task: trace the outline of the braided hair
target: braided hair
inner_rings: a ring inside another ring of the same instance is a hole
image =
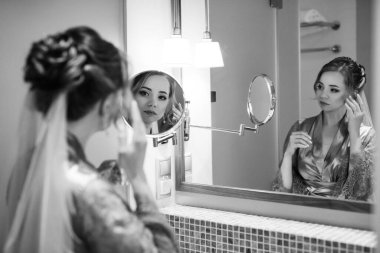
[[[24,80],[30,84],[30,89],[35,92],[35,105],[38,111],[46,114],[55,97],[62,92],[67,92],[67,119],[70,121],[78,120],[89,112],[97,102],[102,101],[111,93],[126,86],[126,78],[123,74],[127,67],[126,61],[122,56],[119,50],[109,42],[105,40],[94,30],[88,27],[82,26],[72,28],[60,33],[50,35],[43,39],[32,44],[30,51],[27,57],[24,69]]]

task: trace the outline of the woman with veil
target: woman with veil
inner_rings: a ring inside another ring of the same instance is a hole
[[[20,132],[19,152],[8,187],[7,198],[10,226],[4,249],[4,253],[19,252],[51,253],[63,252],[178,252],[173,234],[164,216],[160,214],[148,186],[143,169],[146,144],[145,131],[136,102],[132,97],[128,83],[127,64],[119,50],[89,27],[75,27],[47,37],[33,44],[26,60],[24,75],[25,81],[30,84],[20,123]],[[132,210],[127,201],[111,183],[103,179],[93,165],[87,159],[83,149],[91,135],[108,127],[115,122],[119,133],[119,143],[118,166],[128,179],[134,193],[136,209]],[[126,115],[133,119],[133,131],[121,124],[121,115]]]
[[[318,115],[306,119],[301,122],[295,122],[288,133],[285,141],[283,156],[278,173],[273,185],[274,190],[301,194],[368,201],[373,199],[373,185],[375,141],[375,134],[363,89],[366,82],[365,68],[348,57],[338,57],[324,65],[317,76],[314,88],[316,98],[322,110]]]

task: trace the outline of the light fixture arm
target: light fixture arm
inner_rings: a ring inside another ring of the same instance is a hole
[[[177,35],[181,36],[182,35],[181,18],[181,0],[171,0],[171,4],[172,20],[173,35]]]
[[[205,31],[203,35],[203,39],[211,39],[210,27],[209,20],[209,0],[205,0],[205,25],[206,23]]]
[[[191,125],[190,123],[190,127],[206,129],[208,129],[212,131],[216,131],[220,132],[238,134],[239,136],[243,136],[245,132],[245,130],[251,131],[255,133],[258,133],[258,125],[254,125],[253,127],[249,127],[244,124],[240,124],[239,129],[240,130],[235,130],[220,128],[213,127],[207,126]]]
[[[177,145],[177,135],[176,133],[173,133],[169,134],[165,136],[161,137],[157,137],[153,138],[153,146],[156,147],[160,144],[162,143],[166,143],[169,139],[172,139],[172,143],[173,145]]]

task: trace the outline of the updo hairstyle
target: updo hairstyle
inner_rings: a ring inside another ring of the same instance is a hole
[[[100,37],[96,31],[88,27],[76,27],[68,29],[64,32],[51,35],[37,42],[33,43],[30,51],[27,57],[24,69],[24,80],[31,85],[30,89],[35,92],[35,103],[36,109],[45,115],[56,96],[62,92],[67,92],[67,119],[70,121],[78,120],[89,112],[97,102],[102,101],[111,93],[122,88],[127,84],[126,80],[127,78],[122,75],[126,72],[127,64],[120,52],[114,45]]]
[[[352,91],[358,93],[363,89],[366,82],[365,68],[361,65],[357,63],[349,57],[337,57],[323,66],[318,75],[314,84],[318,83],[323,73],[331,71],[336,71],[342,74],[344,78],[344,82],[349,91]],[[315,91],[315,85],[314,86]]]

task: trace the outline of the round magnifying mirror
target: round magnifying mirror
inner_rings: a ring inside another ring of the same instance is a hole
[[[250,85],[248,95],[247,109],[251,122],[255,125],[259,126],[264,124],[268,122],[273,116],[275,108],[276,103],[275,88],[270,78],[266,74],[262,74],[254,77]]]
[[[146,132],[149,137],[159,137],[164,136],[173,132],[180,126],[184,117],[185,102],[183,90],[180,84],[170,75],[164,72],[153,70],[149,70],[136,74],[131,81],[131,89],[140,111],[142,119],[146,127]]]

